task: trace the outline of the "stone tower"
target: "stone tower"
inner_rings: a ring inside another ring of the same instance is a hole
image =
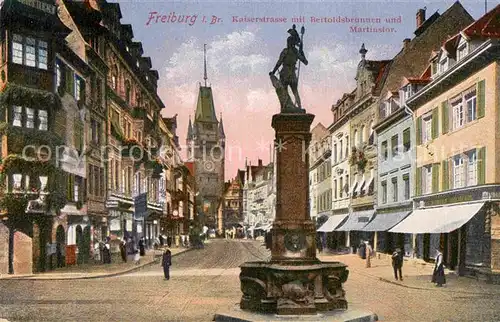
[[[187,138],[188,154],[187,156],[188,160],[195,162],[195,176],[199,202],[197,211],[201,216],[203,222],[210,228],[216,228],[217,212],[218,205],[223,195],[224,190],[225,142],[225,135],[221,115],[219,121],[216,116],[211,86],[207,86],[206,59],[205,53],[205,69],[204,78],[205,82],[204,87],[200,84],[197,104],[193,123],[189,118]]]

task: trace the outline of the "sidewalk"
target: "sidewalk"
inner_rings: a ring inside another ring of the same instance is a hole
[[[153,263],[157,262],[161,259],[162,251],[160,250],[149,250],[140,260],[140,264],[136,264],[132,262],[123,263],[120,256],[112,256],[113,262],[110,264],[93,263],[69,266],[46,272],[28,275],[0,275],[0,279],[35,280],[63,280],[86,279],[98,278],[115,276],[125,274],[140,269]],[[173,256],[194,249],[192,248],[174,248],[170,248]]]
[[[351,273],[358,274],[377,279],[403,287],[415,289],[455,293],[472,294],[491,295],[500,296],[500,287],[477,280],[473,278],[455,275],[455,272],[445,269],[447,284],[441,288],[436,287],[431,281],[434,265],[430,264],[425,264],[412,260],[405,260],[402,270],[403,276],[403,281],[395,280],[391,260],[384,257],[371,259],[371,268],[365,268],[366,261],[354,254],[339,255],[319,254],[318,257],[322,261],[338,261],[348,265],[348,268]]]

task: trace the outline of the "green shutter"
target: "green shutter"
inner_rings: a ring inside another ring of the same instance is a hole
[[[478,173],[477,174],[477,179],[478,185],[486,184],[485,183],[485,169],[486,164],[485,163],[486,159],[485,150],[485,146],[481,148],[477,149],[477,169]]]
[[[432,192],[434,193],[439,191],[439,164],[433,164],[432,167]]]
[[[422,182],[422,168],[420,167],[418,168],[416,168],[415,181],[415,195],[418,196],[422,194],[421,184]]]
[[[477,85],[477,118],[481,118],[485,116],[485,80],[481,80]]]
[[[448,101],[444,101],[441,105],[442,124],[442,134],[446,134],[448,132],[449,124],[449,118]]]
[[[438,125],[439,123],[439,111],[437,107],[433,109],[432,114],[432,139],[438,138],[437,137],[439,133]]]
[[[442,163],[442,190],[445,191],[449,189],[449,179],[450,181],[449,172],[449,160],[443,160]]]
[[[422,134],[422,117],[418,117],[416,121],[416,144],[419,145],[421,144]]]

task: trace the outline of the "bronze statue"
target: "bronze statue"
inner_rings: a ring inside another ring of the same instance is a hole
[[[294,26],[287,31],[290,35],[287,39],[287,48],[283,49],[274,69],[269,73],[272,83],[276,90],[281,106],[281,110],[301,109],[301,103],[298,91],[298,77],[295,73],[297,60],[307,65],[308,63],[303,51],[303,40],[299,38],[298,33]],[[288,86],[290,86],[295,98],[295,106],[293,103],[288,92]],[[279,81],[275,75],[274,75],[280,66],[283,66],[279,73]],[[305,30],[303,26],[301,31],[302,37]],[[297,50],[296,46],[300,46]],[[300,64],[299,66],[299,73],[300,71]]]

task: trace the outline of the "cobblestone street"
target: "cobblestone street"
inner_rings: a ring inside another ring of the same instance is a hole
[[[203,249],[190,251],[173,257],[171,280],[164,281],[159,263],[133,273],[115,277],[84,280],[0,280],[0,317],[12,321],[20,320],[83,321],[210,321],[215,313],[230,308],[239,302],[241,296],[238,265],[246,261],[266,259],[269,255],[259,242],[247,241],[213,240]],[[500,321],[500,293],[492,291],[494,286],[482,288],[482,283],[466,279],[464,289],[460,281],[443,289],[430,289],[428,279],[409,276],[413,271],[409,268],[404,276],[411,281],[411,287],[398,285],[380,279],[377,274],[392,268],[375,260],[373,269],[365,269],[362,261],[351,255],[339,256],[321,256],[323,260],[342,260],[349,265],[350,275],[345,287],[350,305],[375,312],[383,321]],[[419,282],[423,289],[416,288]]]

